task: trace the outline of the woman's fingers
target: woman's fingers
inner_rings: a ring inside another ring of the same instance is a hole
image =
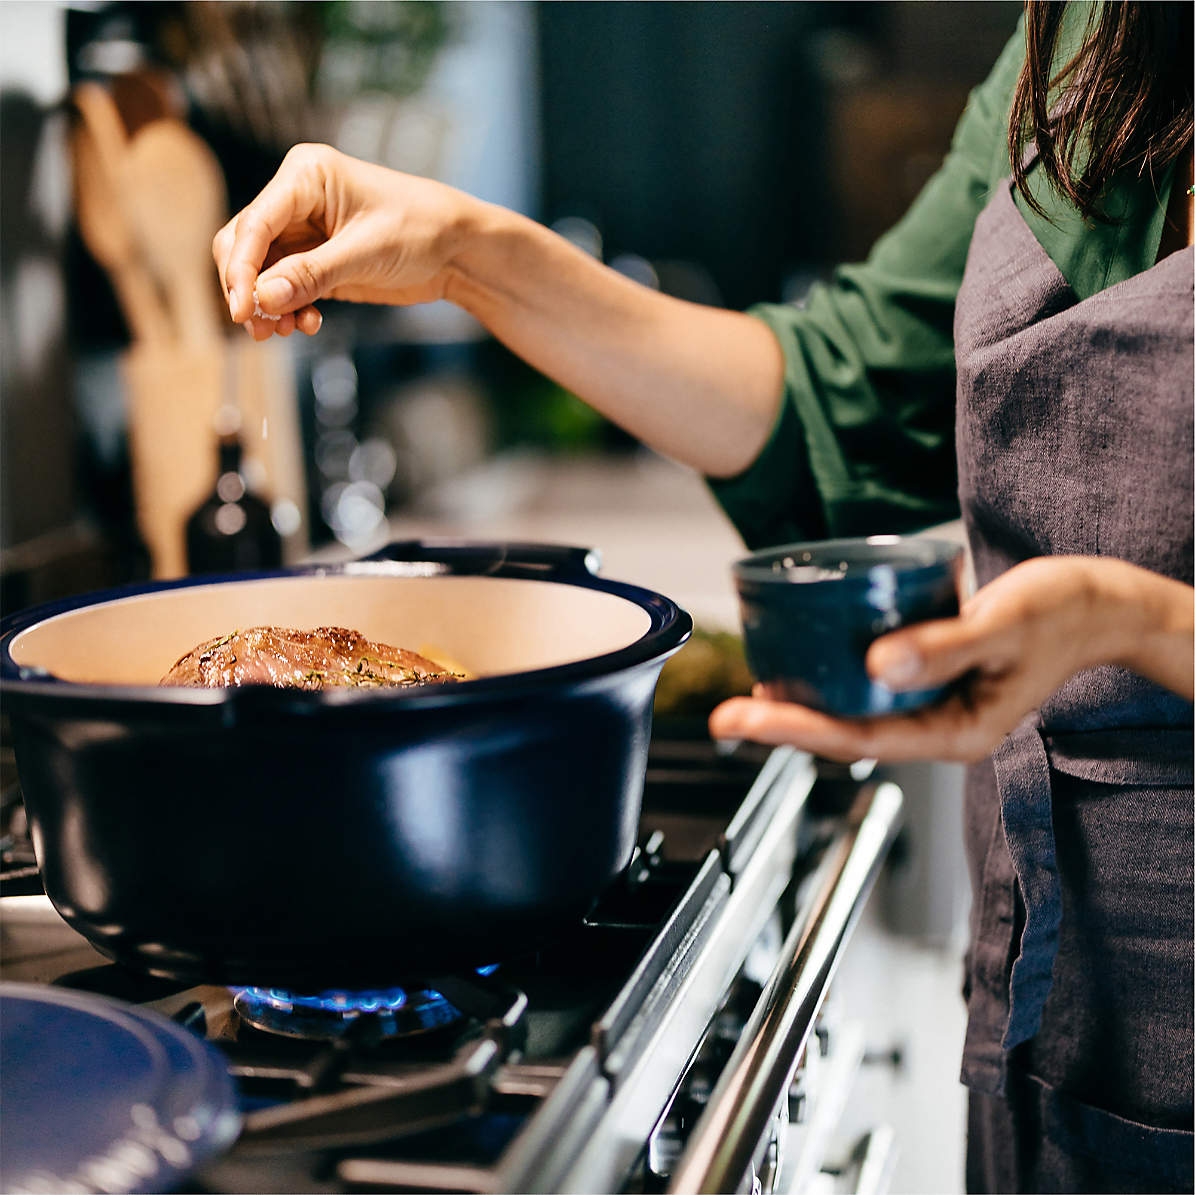
[[[1087,567],[1068,558],[1035,558],[1016,565],[976,593],[957,618],[917,624],[881,637],[872,644],[866,657],[869,674],[895,689],[933,687],[975,669],[994,676],[1016,668],[1032,668],[1043,661],[1063,679],[1079,665],[1076,647],[1085,637]]]
[[[322,315],[315,307],[307,306],[296,312],[286,314],[276,321],[257,317],[252,317],[244,323],[244,327],[255,340],[262,341],[269,339],[273,335],[288,336],[297,330],[308,336],[314,336],[322,327]]]
[[[257,297],[263,311],[272,314],[281,314],[305,307],[329,294],[352,268],[354,258],[351,232],[346,232],[305,252],[296,253],[281,259],[260,274],[256,282]]]
[[[234,322],[243,323],[253,316],[257,299],[256,293],[258,276],[273,241],[286,227],[293,208],[287,195],[276,196],[267,204],[267,192],[263,192],[254,203],[237,217],[233,238],[222,272],[222,280],[228,298],[230,314]]]
[[[737,697],[722,703],[709,716],[709,730],[713,739],[732,740],[744,739],[770,745],[793,744],[829,758],[851,759],[864,757],[865,753],[857,749],[856,733],[859,728],[801,706],[757,698]]]
[[[334,152],[323,147],[298,146],[289,152],[275,175],[258,196],[218,233],[213,243],[213,254],[229,304],[230,314],[235,322],[244,323],[253,315],[258,277],[275,241],[294,225],[321,219],[325,208],[323,177],[320,165],[324,154]]]
[[[977,668],[996,672],[1012,663],[1016,655],[1015,628],[993,626],[988,619],[970,617],[965,613],[960,617],[917,624],[883,636],[875,641],[868,650],[866,664],[869,674],[892,689],[901,690],[936,687]]]
[[[912,714],[863,719],[838,719],[798,705],[755,698],[734,698],[715,708],[709,719],[710,734],[717,739],[745,739],[772,745],[789,744],[823,757],[838,760],[873,758],[891,762],[931,759],[970,761],[985,757],[1017,721],[1012,710],[986,708],[981,716],[968,698],[960,694],[930,708]]]
[[[216,268],[219,282],[224,293],[225,301],[229,303],[229,296],[225,278],[227,263],[235,237],[236,218],[234,215],[214,236],[212,246],[212,253]]]
[[[242,325],[253,339],[259,341],[265,341],[275,334],[277,327],[276,322],[260,318],[252,317],[247,320]]]
[[[315,306],[306,306],[295,313],[296,326],[304,335],[312,336],[317,333],[322,325],[322,315]]]

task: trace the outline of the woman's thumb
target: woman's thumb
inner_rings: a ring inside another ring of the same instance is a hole
[[[990,637],[972,622],[963,618],[952,618],[919,624],[885,635],[875,641],[868,650],[866,662],[869,674],[892,689],[903,690],[935,686],[962,675],[982,662],[985,657],[985,647],[990,647]]]
[[[255,290],[257,302],[266,314],[279,315],[295,311],[324,297],[341,281],[345,269],[343,249],[331,240],[309,251],[293,254],[278,261],[259,276]]]

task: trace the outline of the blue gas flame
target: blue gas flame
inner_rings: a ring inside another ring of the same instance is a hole
[[[310,996],[272,987],[247,986],[234,989],[238,999],[250,1007],[281,1016],[289,1014],[326,1014],[347,1021],[364,1014],[376,1014],[386,1017],[404,1011],[424,1029],[456,1021],[461,1014],[441,993],[431,989],[410,990],[399,987],[361,990],[331,989]],[[498,968],[497,963],[475,968],[479,976],[491,976]]]

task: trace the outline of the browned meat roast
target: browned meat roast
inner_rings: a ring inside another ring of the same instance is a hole
[[[258,684],[314,690],[337,686],[366,688],[457,681],[461,676],[414,652],[370,641],[357,631],[339,627],[322,627],[309,631],[275,627],[257,627],[229,633],[202,643],[182,657],[163,678],[159,684],[198,687],[216,687]]]

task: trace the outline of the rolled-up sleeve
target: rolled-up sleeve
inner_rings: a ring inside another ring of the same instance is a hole
[[[828,281],[816,284],[801,305],[759,305],[749,312],[772,328],[785,358],[784,393],[771,435],[754,463],[735,478],[709,480],[711,489],[750,547],[821,537],[916,530],[958,515],[954,439],[955,378],[953,344],[953,313],[975,221],[996,182],[1007,175],[1007,122],[1013,89],[1024,57],[1024,32],[1020,24],[986,81],[972,92],[945,160],[899,223],[877,242],[865,263],[839,267]]]

